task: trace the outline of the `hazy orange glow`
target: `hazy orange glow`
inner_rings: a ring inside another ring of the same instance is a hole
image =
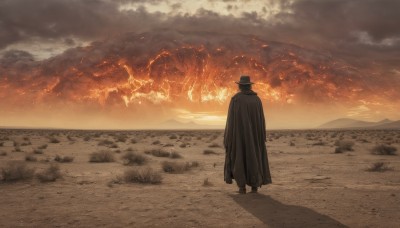
[[[271,115],[279,116],[284,112],[287,119],[292,114],[320,109],[321,105],[328,105],[339,113],[362,104],[360,100],[366,100],[379,106],[391,107],[397,103],[390,102],[393,91],[376,98],[375,94],[379,88],[373,88],[373,84],[366,86],[361,72],[342,62],[288,45],[260,40],[254,37],[242,38],[238,42],[192,43],[179,43],[170,39],[164,47],[156,49],[151,47],[153,36],[136,35],[129,37],[132,50],[105,49],[104,44],[94,44],[90,46],[71,50],[59,56],[41,61],[15,62],[0,65],[0,71],[3,76],[0,80],[0,95],[4,116],[14,115],[12,110],[31,110],[55,107],[55,111],[68,110],[72,113],[92,115],[102,113],[109,117],[124,118],[129,115],[134,119],[155,119],[159,121],[171,118],[178,118],[186,120],[193,120],[202,123],[222,124],[230,98],[237,90],[237,86],[234,82],[243,74],[250,75],[255,84],[254,89],[265,103],[266,108],[273,108]],[[354,115],[363,109],[355,109],[348,115]],[[182,117],[182,112],[175,112],[177,108],[187,113]],[[135,45],[145,48],[135,50]]]

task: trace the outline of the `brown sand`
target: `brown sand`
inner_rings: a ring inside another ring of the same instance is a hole
[[[36,155],[38,162],[26,162],[30,167],[34,167],[38,172],[54,162],[55,155],[75,157],[73,163],[59,163],[64,179],[44,184],[36,180],[0,184],[0,227],[207,227],[397,227],[400,223],[400,156],[381,156],[371,154],[370,149],[377,143],[390,143],[400,150],[400,131],[269,131],[267,144],[273,181],[272,185],[262,187],[258,194],[237,195],[236,185],[228,185],[223,182],[224,151],[222,147],[208,148],[209,145],[215,142],[222,146],[222,131],[67,131],[33,130],[0,130],[0,143],[5,142],[0,151],[8,152],[6,156],[0,156],[0,167],[4,167],[9,160],[24,160],[26,154],[41,145],[48,144],[48,148],[43,150],[43,154]],[[161,158],[145,155],[150,159],[149,166],[162,172],[163,180],[160,185],[151,185],[116,183],[111,182],[129,167],[122,165],[121,157],[130,146],[142,155],[145,149],[160,148],[179,152],[183,157],[180,161],[198,161],[200,166],[182,174],[163,174],[160,163],[171,158]],[[112,151],[116,154],[116,161],[111,163],[89,163],[89,154],[104,149]],[[340,138],[354,142],[354,151],[335,154],[334,142]],[[387,162],[394,169],[386,172],[368,172],[365,168],[378,161]],[[106,146],[98,146],[99,142],[105,139],[115,141],[119,135],[126,135],[126,142],[116,142],[118,148],[111,149]],[[33,144],[19,147],[25,152],[14,152],[13,140],[21,143],[29,141]],[[211,149],[218,153],[217,155],[203,155],[204,149]],[[49,143],[49,137],[56,137],[61,143]],[[213,186],[203,186],[203,182],[207,177]],[[183,142],[189,143],[187,147],[179,147]],[[169,142],[174,147],[162,147]],[[138,140],[135,144],[130,143],[132,138]],[[326,145],[312,145],[320,141]],[[161,142],[157,145],[151,145],[156,140]],[[168,138],[174,134],[178,139]],[[83,140],[87,136],[91,137],[87,141]]]

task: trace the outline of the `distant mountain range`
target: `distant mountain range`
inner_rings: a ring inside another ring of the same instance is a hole
[[[363,121],[347,118],[341,118],[326,123],[319,126],[318,128],[322,128],[326,129],[333,128],[360,128],[381,129],[396,129],[400,128],[400,120],[398,121],[393,121],[388,119],[384,119],[380,121],[376,122]]]
[[[220,125],[204,125],[198,124],[194,122],[189,122],[185,123],[178,121],[174,119],[172,119],[161,123],[161,124],[157,126],[158,128],[165,129],[224,129],[224,126]]]

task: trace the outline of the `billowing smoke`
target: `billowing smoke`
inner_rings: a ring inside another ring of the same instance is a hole
[[[190,104],[195,103],[225,103],[236,90],[235,81],[243,74],[250,75],[256,83],[255,88],[263,99],[273,102],[289,103],[348,102],[368,97],[374,92],[381,93],[383,88],[379,88],[360,71],[338,59],[294,46],[281,43],[262,40],[254,36],[226,36],[218,34],[204,35],[167,31],[137,34],[131,33],[112,39],[94,43],[87,47],[71,49],[58,56],[41,61],[34,61],[29,53],[18,51],[8,51],[1,60],[2,85],[4,89],[0,92],[2,101],[9,99],[13,103],[17,104],[64,101],[76,103],[95,103],[99,105],[125,105],[146,102],[155,104],[164,103]],[[392,97],[397,94],[384,93],[382,96]],[[369,78],[374,76],[370,73]]]

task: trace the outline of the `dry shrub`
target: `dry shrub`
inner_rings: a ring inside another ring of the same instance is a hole
[[[187,162],[177,162],[166,161],[162,162],[162,168],[164,172],[171,173],[182,173],[186,171],[190,170],[191,166],[191,164]]]
[[[351,141],[339,140],[337,141],[336,141],[334,145],[338,147],[335,148],[335,153],[342,153],[346,151],[353,151],[354,142]]]
[[[7,156],[7,152],[3,151],[0,151],[0,156]]]
[[[152,150],[147,150],[143,153],[152,155],[154,156],[157,157],[169,157],[170,155],[171,154],[167,151],[165,151],[161,149],[150,149]]]
[[[42,150],[47,148],[49,146],[46,144],[44,144],[40,146],[37,148]]]
[[[34,149],[33,152],[35,154],[43,154],[43,151],[39,149]]]
[[[61,141],[56,138],[50,138],[50,141],[48,142],[53,143],[61,143],[59,142]]]
[[[124,144],[127,140],[127,137],[125,136],[119,136],[116,138],[116,142],[124,142]]]
[[[123,161],[124,165],[142,165],[146,163],[148,159],[144,155],[138,154],[132,151],[128,151],[126,154],[121,157]]]
[[[23,142],[22,141],[21,146],[27,146],[33,144],[30,142]]]
[[[133,138],[134,139],[132,139],[129,141],[133,144],[136,144],[138,141],[137,140]]]
[[[51,164],[49,167],[41,172],[37,173],[36,176],[41,182],[53,182],[62,177],[59,166],[56,164]]]
[[[4,146],[4,142],[0,142],[0,147],[3,147]]]
[[[85,141],[89,141],[91,138],[89,136],[85,136],[83,140]]]
[[[162,162],[162,168],[164,172],[177,174],[180,173],[185,173],[183,172],[188,171],[192,168],[198,167],[200,165],[199,162],[195,161],[191,162],[177,162],[166,161]]]
[[[12,182],[32,179],[32,178],[34,174],[34,169],[32,169],[28,168],[26,164],[24,162],[18,161],[12,161],[8,163],[5,167],[1,168],[1,171],[2,181],[7,182]]]
[[[164,147],[173,147],[174,145],[175,144],[168,143],[163,146]]]
[[[204,155],[213,155],[218,154],[214,151],[209,149],[205,149],[203,152]]]
[[[396,147],[382,144],[380,145],[378,145],[372,148],[371,153],[377,155],[396,155],[397,151],[397,149]]]
[[[71,156],[67,156],[61,157],[63,156],[55,155],[57,156],[53,159],[57,162],[62,163],[69,163],[73,161],[74,159],[75,158]]]
[[[320,141],[315,143],[311,144],[314,146],[322,146],[326,145],[326,142]]]
[[[208,178],[205,178],[203,182],[203,186],[208,187],[213,186],[213,185],[209,180]]]
[[[190,164],[191,167],[199,167],[200,165],[200,163],[196,161],[192,161]]]
[[[383,162],[377,162],[373,164],[372,163],[371,167],[368,168],[367,171],[374,172],[382,172],[386,171],[393,170],[393,168],[388,166],[388,164]]]
[[[19,146],[16,146],[13,151],[14,152],[23,152]]]
[[[102,150],[104,151],[95,152],[91,153],[90,156],[90,162],[102,163],[107,162],[114,162],[115,160],[113,152],[107,151]]]
[[[159,140],[157,140],[152,143],[153,145],[157,145],[161,143]]]
[[[130,183],[151,184],[159,184],[162,182],[162,178],[161,174],[148,167],[144,168],[139,168],[136,167],[126,170],[124,174],[124,178],[125,182]]]
[[[105,139],[107,140],[103,140],[98,143],[99,146],[109,146],[114,145],[114,142],[110,140]]]
[[[25,161],[32,162],[36,162],[37,160],[37,158],[32,154],[27,154],[25,157]]]
[[[110,148],[116,148],[120,147],[116,144],[113,144],[108,147]]]
[[[216,148],[221,147],[220,145],[216,143],[213,143],[208,146],[208,147],[212,148]]]
[[[190,143],[186,142],[184,142],[178,146],[182,147],[180,148],[185,148],[190,146]]]
[[[177,139],[177,137],[174,133],[173,135],[169,136],[169,139]]]
[[[173,159],[178,159],[184,157],[182,155],[177,152],[173,151],[174,152],[171,152],[169,157]]]

